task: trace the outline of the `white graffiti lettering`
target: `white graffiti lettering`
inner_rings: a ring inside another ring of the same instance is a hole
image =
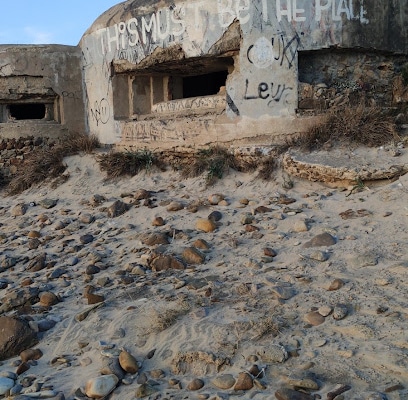
[[[369,22],[365,17],[367,13],[364,6],[364,0],[359,0],[358,2],[355,0],[314,0],[315,13],[314,17],[317,22],[326,16],[329,15],[333,21],[341,21],[344,16],[348,20],[360,20],[360,22],[365,24]],[[302,22],[306,20],[305,13],[305,0],[276,0],[276,15],[279,23],[284,17],[290,22]],[[262,6],[263,19],[265,22],[269,19],[268,12],[268,0],[262,0]],[[299,8],[299,4],[303,4],[303,8]]]
[[[250,5],[249,0],[235,0],[235,5],[233,0],[217,0],[220,27],[228,27],[235,19],[239,20],[242,25],[248,22],[250,18],[250,12],[249,14]]]
[[[101,29],[101,45],[103,54],[114,51],[119,52],[135,46],[152,44],[172,38],[176,38],[182,36],[187,31],[188,21],[192,21],[189,28],[199,30],[205,20],[204,13],[208,13],[209,3],[202,1],[188,3],[184,2],[166,8],[162,8],[151,14],[138,17],[133,17],[126,21],[121,21],[115,25]],[[319,22],[324,18],[329,18],[334,22],[341,22],[343,18],[350,20],[357,20],[365,24],[369,23],[363,0],[259,0],[261,6],[259,10],[265,23],[273,22],[272,16],[275,16],[279,23],[284,20],[292,23],[305,22],[308,15]],[[241,25],[249,23],[251,19],[251,9],[252,5],[250,0],[212,0],[217,7],[218,21],[221,28],[226,28],[237,19]],[[313,14],[307,14],[309,10],[313,10]]]

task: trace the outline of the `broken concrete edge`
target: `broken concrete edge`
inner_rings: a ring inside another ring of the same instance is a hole
[[[328,184],[331,186],[347,186],[363,182],[386,181],[392,181],[408,172],[408,155],[405,155],[398,159],[394,159],[392,164],[380,156],[375,160],[371,159],[367,160],[363,158],[357,162],[347,162],[345,154],[344,162],[339,164],[339,160],[334,157],[331,159],[326,159],[326,162],[322,161],[320,155],[324,153],[325,156],[331,152],[300,153],[292,150],[285,153],[282,157],[281,164],[284,171],[290,175],[314,182],[320,182]],[[360,151],[369,153],[375,151],[370,148],[359,147]]]
[[[281,145],[272,144],[230,143],[222,142],[220,143],[210,143],[192,146],[175,146],[165,149],[148,149],[153,152],[157,151],[168,156],[191,157],[200,150],[218,147],[226,149],[236,156],[253,161],[261,161],[269,157],[275,158],[282,171],[291,176],[314,182],[320,182],[336,187],[345,187],[362,182],[384,181],[388,182],[408,173],[408,153],[398,158],[393,157],[386,160],[382,157],[373,157],[372,154],[378,150],[361,146],[357,149],[360,154],[365,153],[372,155],[368,159],[360,158],[359,162],[348,160],[347,155],[341,160],[334,156],[334,152],[326,151],[304,152],[288,147],[283,141]],[[140,147],[133,146],[126,148],[118,144],[112,148],[116,151],[137,151]],[[325,157],[325,161],[320,160]]]

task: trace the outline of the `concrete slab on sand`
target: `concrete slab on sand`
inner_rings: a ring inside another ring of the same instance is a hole
[[[385,147],[373,148],[362,147],[354,148],[341,147],[328,150],[322,150],[310,152],[304,152],[299,150],[293,149],[284,154],[282,161],[283,168],[288,174],[306,179],[312,181],[318,181],[334,185],[344,186],[345,185],[354,184],[359,181],[364,181],[391,180],[400,176],[408,172],[408,149],[403,149],[389,148]]]

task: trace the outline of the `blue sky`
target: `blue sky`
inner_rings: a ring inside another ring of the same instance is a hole
[[[96,18],[112,6],[121,2],[123,0],[1,0],[0,23],[0,44],[54,44],[77,45],[86,29],[94,22]]]

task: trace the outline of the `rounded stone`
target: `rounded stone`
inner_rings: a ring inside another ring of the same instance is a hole
[[[203,250],[209,250],[211,248],[210,244],[203,239],[196,239],[198,240],[194,241],[193,246],[198,249]]]
[[[196,229],[207,233],[213,232],[217,227],[216,223],[214,221],[207,219],[198,219],[196,223]]]
[[[335,279],[330,285],[328,289],[329,291],[333,291],[338,290],[344,286],[344,281],[340,279]]]
[[[50,307],[58,303],[59,303],[60,300],[59,299],[54,293],[50,292],[44,292],[40,294],[40,305],[44,307]]]
[[[85,235],[80,236],[80,242],[83,244],[88,244],[92,242],[93,242],[94,238],[93,235],[89,234],[85,234]]]
[[[343,304],[338,304],[334,307],[333,314],[332,313],[333,317],[336,320],[340,320],[346,317],[348,313],[348,309],[347,305]]]
[[[197,249],[193,247],[188,247],[190,248],[187,248],[183,251],[182,256],[184,260],[187,264],[200,264],[204,263],[205,259],[205,255],[202,253]]]
[[[20,353],[20,357],[23,363],[31,360],[36,360],[40,359],[43,355],[42,351],[39,349],[28,349],[26,350],[25,350]]]
[[[309,241],[305,243],[303,247],[308,248],[312,247],[331,246],[335,244],[336,244],[336,240],[333,236],[326,232],[315,236],[314,238]]]
[[[320,314],[324,317],[326,317],[331,314],[332,310],[333,311],[332,307],[328,306],[320,306],[318,310],[319,314]]]
[[[293,228],[294,232],[300,233],[301,232],[307,232],[309,229],[305,221],[303,220],[299,220],[295,222]]]
[[[167,211],[173,212],[182,210],[184,207],[184,205],[180,202],[176,201],[172,201],[167,207]]]
[[[317,326],[325,322],[325,318],[320,313],[316,311],[314,311],[307,313],[304,317],[305,321],[311,325],[316,326]]]
[[[201,389],[204,385],[204,381],[198,378],[195,378],[187,385],[187,389],[191,391],[196,391]]]
[[[138,189],[133,195],[134,199],[139,200],[143,200],[147,199],[151,197],[151,193],[148,191],[144,189]]]
[[[216,205],[222,201],[223,199],[224,201],[224,196],[220,194],[211,194],[208,196],[208,200],[211,205]]]
[[[152,222],[152,225],[158,227],[158,226],[162,226],[166,223],[165,222],[163,218],[159,216],[160,217],[155,217]]]
[[[113,374],[108,375],[104,375],[88,380],[85,387],[85,393],[88,397],[96,399],[100,399],[106,396],[114,390],[119,381],[118,377]]]
[[[38,231],[32,230],[34,231],[30,231],[27,236],[29,237],[27,238],[40,238],[41,236],[40,232]]]
[[[0,396],[7,394],[7,392],[15,385],[14,380],[11,379],[6,377],[0,377]]]
[[[119,356],[119,363],[122,369],[127,372],[133,374],[137,373],[138,372],[139,368],[137,361],[129,352],[122,350]]]
[[[105,300],[104,296],[91,293],[87,293],[86,296],[88,303],[88,305],[91,305],[103,302]]]
[[[234,388],[234,390],[238,391],[239,390],[248,390],[252,389],[253,385],[253,379],[248,372],[242,372],[238,375]]]
[[[212,384],[219,389],[223,390],[227,390],[234,386],[235,382],[236,382],[234,377],[230,374],[225,374],[217,376],[212,380]]]

